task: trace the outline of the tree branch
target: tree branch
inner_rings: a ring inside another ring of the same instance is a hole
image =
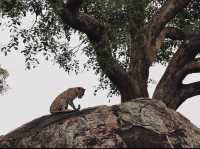
[[[185,32],[180,29],[173,27],[167,27],[165,28],[164,28],[162,32],[166,33],[165,34],[165,38],[169,38],[173,40],[185,40],[187,36]]]
[[[160,9],[152,18],[151,22],[151,26],[157,27],[154,29],[159,32],[160,31],[161,31],[168,22],[173,18],[174,18],[177,13],[188,5],[191,0],[167,0]]]
[[[166,24],[173,18],[174,18],[177,13],[182,9],[188,5],[191,0],[167,0],[160,9],[152,18],[150,22],[148,24],[146,28],[146,36],[145,34],[146,42],[146,50],[150,63],[152,63],[153,62],[158,50],[159,50],[164,38],[164,35],[162,31],[165,27]]]
[[[161,31],[165,33],[164,34],[165,38],[170,38],[172,40],[181,40],[185,41],[186,40],[190,40],[191,38],[198,37],[200,34],[199,32],[185,32],[185,31],[175,27],[167,27],[165,28]]]
[[[190,63],[185,65],[181,71],[182,75],[183,80],[187,75],[194,73],[200,73],[200,62],[196,61],[194,61]]]
[[[153,95],[153,98],[160,99],[164,102],[165,102],[167,106],[171,108],[176,109],[186,100],[184,95],[183,97],[183,91],[181,91],[181,89],[186,87],[182,84],[184,78],[189,74],[195,72],[200,72],[200,68],[199,63],[195,58],[200,52],[200,35],[195,37],[194,37],[189,40],[187,40],[182,44],[173,57],[170,62],[168,66],[155,91]],[[190,91],[190,94],[186,94],[188,95],[192,95]]]
[[[128,75],[126,72],[116,59],[112,57],[112,51],[109,36],[109,32],[107,27],[99,22],[97,19],[92,16],[88,15],[84,13],[80,14],[79,10],[81,5],[82,0],[69,0],[64,3],[63,0],[49,0],[53,8],[59,16],[64,24],[68,25],[74,29],[86,34],[93,45],[96,53],[98,63],[103,72],[112,82],[117,87],[119,91],[123,94],[122,89],[123,91],[126,86],[126,88],[130,87],[126,84],[130,84],[129,77],[128,79]]]
[[[183,85],[180,91],[180,95],[179,95],[181,98],[182,99],[179,103],[180,105],[184,102],[189,98],[199,95],[200,95],[200,80],[199,82],[191,83],[192,84],[187,84]]]
[[[63,23],[68,25],[71,27],[84,33],[88,36],[90,40],[97,41],[101,39],[102,33],[104,30],[105,29],[103,25],[98,22],[95,18],[86,14],[81,14],[80,15],[79,10],[82,0],[68,0],[66,4],[62,1],[64,0],[49,0],[52,5],[52,6],[61,19]]]

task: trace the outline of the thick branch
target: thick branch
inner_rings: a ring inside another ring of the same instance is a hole
[[[169,38],[173,40],[185,40],[187,36],[185,32],[177,28],[173,27],[167,27],[163,29],[163,32],[165,32],[165,38]]]
[[[160,9],[152,18],[151,22],[151,26],[157,27],[154,29],[158,31],[159,31],[163,29],[166,24],[173,18],[174,18],[177,13],[181,10],[188,5],[191,0],[167,0],[165,3]]]
[[[158,50],[159,50],[160,47],[162,42],[163,42],[164,36],[162,31],[165,27],[166,24],[173,18],[174,18],[177,13],[182,9],[188,5],[191,0],[167,0],[160,9],[152,18],[148,25],[147,24],[146,33],[146,47],[147,53],[150,63],[152,63],[153,62]]]
[[[80,14],[79,12],[79,8],[82,1],[83,0],[73,0],[65,1],[68,3],[64,3],[63,0],[48,0],[51,2],[52,6],[61,19],[64,24],[68,25],[74,29],[86,34],[91,42],[94,46],[94,49],[96,53],[98,63],[102,70],[112,82],[118,89],[121,93],[122,94],[126,94],[122,92],[124,91],[124,89],[129,87],[130,82],[128,76],[126,72],[115,58],[113,58],[112,54],[112,50],[110,44],[110,40],[108,34],[109,34],[107,28],[96,19],[92,16],[90,16],[86,14]]]
[[[191,38],[198,37],[200,34],[199,32],[191,32],[193,31],[189,32],[185,32],[185,31],[175,27],[167,27],[162,30],[162,31],[165,37],[166,38],[170,38],[172,40],[181,40],[185,41],[187,40],[191,40]]]
[[[200,51],[200,36],[196,36],[189,40],[186,40],[184,44],[183,43],[171,60],[167,68],[154,93],[153,98],[160,99],[165,102],[167,106],[171,108],[176,109],[186,100],[185,97],[187,96],[183,96],[183,91],[182,91],[185,87],[182,83],[185,76],[191,73],[198,72],[200,71],[199,63],[195,58]],[[191,94],[186,94],[189,95]]]
[[[200,62],[196,61],[195,61],[193,62],[192,62],[188,64],[185,65],[181,71],[182,75],[182,78],[184,78],[188,75],[194,73],[200,73]]]
[[[74,0],[74,2],[71,2],[72,0],[67,1],[66,5],[63,1],[64,0],[48,0],[51,2],[52,6],[61,19],[64,24],[68,25],[73,28],[80,31],[81,32],[85,33],[90,39],[91,40],[96,41],[100,40],[104,26],[99,23],[95,18],[86,14],[79,15],[79,8],[82,1],[83,0]]]
[[[183,85],[182,89],[180,90],[180,94],[183,100],[182,101],[180,104],[181,104],[187,99],[195,96],[200,95],[200,81],[198,82],[197,82],[189,84]]]

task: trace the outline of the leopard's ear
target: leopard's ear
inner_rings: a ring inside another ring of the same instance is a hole
[[[80,94],[82,90],[81,91],[81,87],[76,87],[75,90],[78,95]]]
[[[83,92],[84,93],[86,89],[85,89],[81,87],[81,92]]]
[[[84,91],[86,90],[82,87],[77,87],[78,90],[82,92],[83,91]]]

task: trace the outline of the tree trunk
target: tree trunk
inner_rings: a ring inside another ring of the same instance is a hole
[[[112,56],[112,50],[110,46],[109,39],[107,32],[105,32],[105,33],[100,39],[97,43],[93,43],[97,58],[97,61],[103,72],[110,80],[116,87],[119,91],[121,95],[121,102],[126,102],[132,99],[137,98],[136,94],[137,95],[135,87],[135,82],[131,81],[130,82],[130,77],[120,64],[119,65],[118,60],[114,59]]]
[[[65,113],[59,113],[57,114],[44,116],[33,121],[5,135],[0,141],[0,148],[16,147],[17,148],[95,148],[126,148],[124,147],[133,148],[200,148],[200,130],[180,114],[166,107],[161,101],[149,99],[136,99],[129,102],[111,107],[103,106],[83,110],[79,112]]]
[[[129,82],[131,82],[132,90],[125,94],[128,94],[124,96],[123,95],[122,93],[122,98],[124,97],[130,100],[133,99],[141,97],[149,97],[148,93],[147,88],[149,73],[149,68],[150,66],[148,62],[147,55],[145,48],[145,28],[145,22],[144,24],[145,16],[144,4],[145,2],[144,0],[136,1],[129,0],[127,5],[128,21],[129,38],[128,49],[130,59],[129,70],[128,69]],[[129,95],[132,91],[132,94],[134,90],[134,98],[132,95],[132,98],[126,96]]]

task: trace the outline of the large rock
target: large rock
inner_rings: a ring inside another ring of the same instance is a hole
[[[3,138],[3,136],[0,136],[0,142]]]
[[[40,147],[50,148],[61,147],[69,148],[73,147],[88,148],[129,147],[136,148],[140,147],[142,148],[146,147],[159,148],[191,148],[200,148],[200,130],[196,127],[179,113],[167,108],[161,101],[146,99],[138,99],[119,105],[110,107],[104,106],[83,110],[79,112],[69,113],[59,113],[57,114],[44,116],[24,125],[23,126],[4,136],[0,143],[0,148],[7,147],[33,147],[31,148]]]

